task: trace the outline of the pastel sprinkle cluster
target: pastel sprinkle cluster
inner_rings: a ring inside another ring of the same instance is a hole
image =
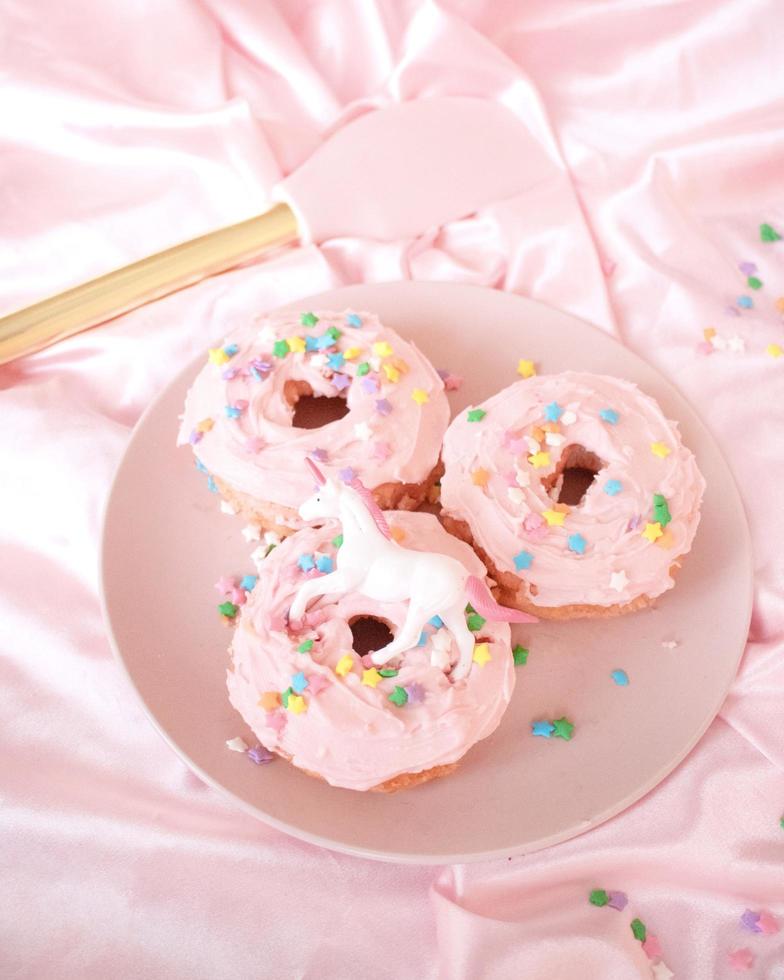
[[[226,624],[231,625],[238,613],[241,606],[245,604],[249,593],[255,586],[258,580],[258,576],[253,574],[247,574],[240,577],[232,576],[222,576],[215,584],[215,590],[225,599],[218,606],[218,611]]]
[[[640,918],[634,917],[630,923],[630,929],[634,938],[640,943],[644,952],[652,964],[652,975],[659,980],[670,980],[674,975],[662,960],[662,950],[661,945],[657,937],[649,932],[644,922]],[[597,888],[589,893],[589,903],[599,908],[608,907],[620,912],[627,908],[628,902],[628,896],[622,891],[613,891]]]

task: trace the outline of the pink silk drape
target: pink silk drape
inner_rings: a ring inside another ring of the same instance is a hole
[[[524,4],[486,0],[159,0],[125,4],[78,0],[0,0],[0,313],[177,241],[247,216],[266,206],[270,187],[356,112],[391,101],[457,93],[504,101],[532,131],[560,177],[524,198],[503,201],[415,240],[389,243],[345,239],[287,251],[272,261],[221,277],[0,370],[0,487],[3,503],[0,574],[0,814],[3,899],[0,911],[0,975],[29,978],[345,977],[564,980],[624,980],[658,975],[628,926],[638,916],[659,939],[664,963],[682,980],[735,976],[727,953],[747,946],[756,959],[747,976],[784,979],[784,935],[751,934],[738,925],[745,907],[784,915],[784,587],[784,519],[782,515],[784,360],[765,352],[784,335],[784,242],[761,242],[761,222],[784,232],[784,16],[777,0],[531,0]],[[138,415],[184,361],[215,338],[210,315],[235,280],[256,277],[267,307],[335,285],[405,276],[487,284],[532,296],[598,323],[674,379],[718,436],[744,495],[756,548],[755,608],[748,648],[734,690],[706,737],[679,770],[628,812],[581,838],[522,860],[440,869],[377,865],[301,844],[235,811],[188,773],[150,727],[110,656],[98,606],[96,563],[101,505],[112,473]],[[625,891],[630,905],[622,912],[591,907],[586,895],[596,885]],[[705,355],[696,349],[710,325],[724,348]],[[763,288],[747,289],[740,262],[755,263]],[[736,298],[751,295],[754,307],[737,315]]]

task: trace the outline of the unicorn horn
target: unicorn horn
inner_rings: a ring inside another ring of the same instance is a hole
[[[322,472],[311,459],[306,457],[305,462],[319,486],[323,486],[326,482],[326,478]]]

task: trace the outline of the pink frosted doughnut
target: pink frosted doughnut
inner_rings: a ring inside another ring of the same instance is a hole
[[[692,453],[683,445],[676,424],[667,420],[656,403],[629,381],[583,373],[569,372],[519,381],[495,395],[476,409],[464,411],[453,421],[444,439],[441,499],[447,527],[475,545],[499,585],[502,603],[553,618],[623,612],[644,605],[673,586],[672,571],[691,546],[699,520],[704,483]],[[581,502],[558,502],[577,468],[596,473]]]
[[[450,416],[442,379],[416,347],[382,324],[374,313],[347,311],[276,314],[237,332],[220,347],[213,349],[187,395],[178,444],[191,444],[199,465],[209,472],[212,486],[228,500],[231,507],[255,523],[282,531],[303,526],[296,509],[311,492],[312,482],[302,462],[309,455],[329,474],[355,474],[373,491],[380,506],[410,508],[422,502],[436,478],[441,441]],[[343,399],[349,413],[317,428],[294,428],[295,405],[302,396]]]
[[[494,732],[511,697],[515,679],[508,624],[485,622],[478,631],[476,643],[487,643],[464,680],[452,682],[444,671],[457,660],[457,649],[446,629],[426,626],[427,641],[403,654],[397,676],[384,678],[364,664],[352,648],[351,621],[368,615],[388,623],[394,631],[404,623],[407,603],[376,603],[358,594],[324,596],[309,608],[305,631],[294,635],[284,629],[284,617],[304,576],[320,573],[300,569],[323,556],[334,561],[337,525],[331,523],[320,528],[306,528],[290,536],[265,559],[260,580],[242,608],[232,642],[228,686],[230,700],[264,746],[333,785],[358,790],[398,788],[448,770],[474,743]],[[484,579],[485,567],[467,546],[447,533],[432,514],[394,511],[386,515],[395,536],[403,535],[402,546],[422,551],[437,551],[458,559],[473,574]],[[396,690],[405,692],[406,702],[398,705],[389,699]]]

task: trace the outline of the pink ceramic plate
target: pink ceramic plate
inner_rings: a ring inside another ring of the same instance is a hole
[[[536,360],[541,373],[573,369],[609,373],[638,382],[681,426],[685,442],[694,451],[708,484],[701,527],[675,588],[649,611],[615,619],[517,627],[517,637],[531,650],[527,665],[520,667],[513,701],[496,733],[470,751],[455,775],[394,796],[334,789],[280,761],[259,768],[224,745],[237,734],[254,740],[227,700],[225,685],[227,632],[217,616],[214,582],[221,574],[253,571],[239,521],[222,514],[187,451],[174,449],[178,414],[197,365],[185,369],[147,412],[136,429],[116,477],[105,515],[102,576],[106,615],[115,650],[158,730],[201,777],[260,819],[311,842],[376,859],[425,863],[464,862],[529,852],[573,837],[619,813],[662,781],[695,745],[722,705],[744,647],[751,609],[751,558],[748,531],[738,491],[717,446],[687,402],[661,375],[607,336],[571,316],[506,293],[455,285],[406,282],[348,287],[297,304],[298,308],[371,308],[400,333],[413,338],[434,363],[466,377],[464,387],[450,396],[455,410],[482,400],[515,379],[518,357]],[[577,727],[572,742],[531,737],[531,721],[567,715]],[[609,675],[617,667],[629,673],[630,686],[618,687]],[[137,615],[139,609],[156,609],[155,617]]]

